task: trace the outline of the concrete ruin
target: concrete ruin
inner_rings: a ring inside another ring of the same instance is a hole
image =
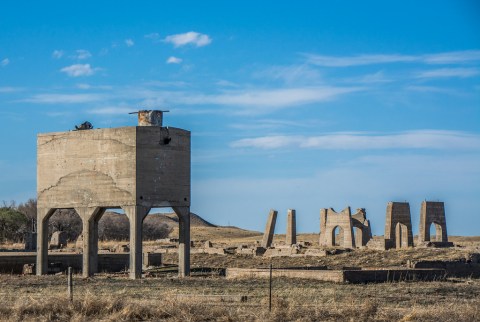
[[[179,276],[190,275],[190,132],[182,129],[161,126],[162,111],[139,111],[138,116],[140,126],[75,131],[39,134],[37,140],[37,261],[36,274],[47,274],[48,258],[47,246],[48,242],[47,228],[49,219],[57,209],[75,209],[83,223],[83,276],[90,276],[98,271],[98,222],[107,208],[123,209],[129,219],[130,227],[130,246],[129,263],[130,279],[141,278],[142,268],[142,223],[152,207],[171,207],[179,218]]]
[[[357,209],[357,211],[352,217],[350,206],[338,213],[332,208],[327,209],[325,208],[320,210],[320,235],[319,244],[320,246],[331,247],[338,246],[346,248],[359,248],[365,246],[372,237],[370,223],[366,217],[366,213],[364,208]],[[339,231],[337,235],[336,233],[337,227]]]
[[[351,218],[351,211],[350,206],[338,213],[332,208],[327,209],[325,208],[321,209],[320,214],[320,237],[319,242],[320,246],[330,247],[339,246],[346,248],[355,248],[355,242],[353,238],[353,230]],[[336,231],[337,227],[340,230],[336,236]]]
[[[442,202],[423,201],[421,205],[420,218],[418,241],[419,244],[426,242],[448,243],[448,238],[446,226],[444,203]],[[436,233],[435,236],[435,240],[431,240],[430,229],[431,225],[434,225]]]
[[[63,231],[57,231],[53,233],[50,240],[49,249],[61,249],[67,247],[67,233]]]
[[[261,244],[262,248],[267,248],[271,246],[273,239],[275,228],[276,221],[278,212],[275,210],[271,209],[268,218],[265,230]]]
[[[292,245],[296,244],[296,213],[294,209],[288,209],[287,216],[287,220],[286,241],[286,245]]]
[[[403,248],[413,247],[413,237],[411,220],[410,207],[408,202],[389,202],[387,205],[386,215],[385,232],[384,236],[385,242],[385,249],[396,248],[398,249]]]

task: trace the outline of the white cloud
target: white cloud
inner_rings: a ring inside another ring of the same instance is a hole
[[[60,59],[62,56],[63,58],[64,52],[63,50],[54,50],[52,53],[52,57],[56,59]]]
[[[0,62],[0,66],[3,67],[7,66],[10,62],[9,58],[6,58],[1,61]]]
[[[449,78],[453,77],[462,78],[472,77],[479,74],[479,70],[475,68],[443,68],[439,69],[431,70],[418,73],[416,77],[419,78]]]
[[[126,38],[125,43],[127,46],[127,47],[131,47],[134,46],[134,41],[131,39],[127,39]]]
[[[476,150],[480,149],[480,136],[463,132],[455,131],[422,130],[420,131],[410,131],[392,134],[348,133],[334,133],[317,136],[268,136],[253,138],[241,139],[231,143],[231,147],[238,148],[258,148],[262,149],[295,148],[338,150],[379,149],[457,149]]]
[[[65,73],[69,76],[71,77],[90,76],[94,74],[95,73],[95,69],[91,68],[90,64],[73,64],[75,65],[68,66],[61,69],[60,71]]]
[[[164,40],[166,42],[172,43],[175,47],[179,47],[191,44],[197,46],[195,47],[200,47],[205,46],[211,43],[211,39],[208,35],[199,33],[197,32],[191,31],[186,33],[180,34],[171,35],[167,36]]]
[[[80,49],[78,50],[76,50],[76,54],[72,56],[72,58],[80,60],[82,60],[90,58],[92,56],[90,52],[88,50]]]
[[[99,94],[38,94],[26,99],[20,100],[21,102],[45,104],[66,104],[87,103],[92,102],[103,101],[107,98],[103,95]]]
[[[329,67],[347,67],[377,64],[398,63],[406,63],[417,62],[429,64],[442,64],[465,63],[477,61],[480,61],[480,51],[476,50],[469,51],[461,51],[440,53],[436,54],[416,55],[390,54],[374,54],[350,56],[331,56],[312,54],[305,54],[308,63],[315,65]]]
[[[166,61],[167,64],[180,64],[183,60],[180,58],[172,56],[170,56]]]

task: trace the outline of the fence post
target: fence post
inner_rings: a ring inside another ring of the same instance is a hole
[[[67,274],[67,295],[68,297],[70,302],[73,302],[73,288],[72,267],[68,267]]]
[[[269,283],[269,312],[271,312],[272,306],[272,262],[270,265]]]

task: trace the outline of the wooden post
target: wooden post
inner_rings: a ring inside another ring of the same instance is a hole
[[[69,299],[70,302],[73,302],[73,284],[72,271],[72,267],[68,267],[67,274],[67,295]]]

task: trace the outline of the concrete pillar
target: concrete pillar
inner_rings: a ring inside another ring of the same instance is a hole
[[[190,275],[190,207],[172,207],[178,217],[179,221],[179,240],[178,257],[179,255],[178,271],[179,277],[184,277]]]
[[[83,227],[82,233],[83,235],[83,252],[82,275],[84,277],[93,276],[98,270],[98,222],[106,209],[95,207],[81,207],[74,209],[82,219]]]
[[[277,215],[278,211],[271,209],[269,215],[266,226],[264,234],[261,245],[262,247],[267,248],[271,246],[274,234],[275,227]]]
[[[36,269],[36,275],[42,275],[48,273],[48,220],[55,210],[56,209],[42,208],[37,208],[37,246]]]
[[[296,240],[296,213],[294,209],[288,209],[287,216],[287,222],[286,241],[286,245],[292,245],[297,243]]]
[[[130,256],[129,273],[130,279],[137,279],[141,278],[142,270],[142,227],[143,221],[150,209],[146,207],[142,206],[124,206],[122,208],[128,216],[130,225]]]

